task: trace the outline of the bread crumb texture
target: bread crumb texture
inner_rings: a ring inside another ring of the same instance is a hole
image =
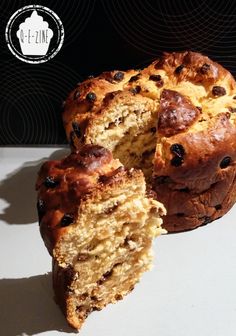
[[[53,258],[53,283],[57,301],[71,326],[79,329],[89,313],[95,310],[100,310],[109,303],[114,303],[122,298],[131,291],[139,280],[142,273],[146,271],[151,267],[152,259],[152,240],[157,236],[166,231],[161,228],[162,216],[166,213],[163,205],[155,200],[146,193],[146,184],[142,171],[135,169],[125,169],[118,159],[113,159],[111,153],[105,148],[95,145],[85,145],[78,151],[74,152],[63,160],[46,162],[41,168],[36,186],[38,190],[38,207],[41,233],[47,247]]]

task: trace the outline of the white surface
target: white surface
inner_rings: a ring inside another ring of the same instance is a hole
[[[145,274],[133,292],[122,301],[114,305],[110,305],[102,311],[91,313],[79,334],[81,336],[202,336],[236,336],[236,206],[224,218],[196,230],[185,233],[169,235],[158,238],[155,243],[155,264],[153,270]],[[31,335],[60,335],[75,334],[67,325],[59,309],[53,300],[50,275],[51,261],[39,234],[35,206],[36,195],[34,191],[34,185],[38,168],[46,158],[61,158],[67,151],[66,149],[50,148],[0,148],[0,254],[1,258],[0,271],[0,336]]]

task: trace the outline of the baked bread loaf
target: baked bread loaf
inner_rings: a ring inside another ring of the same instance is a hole
[[[38,193],[38,211],[41,234],[48,249],[53,258],[53,284],[57,300],[71,326],[78,330],[89,313],[94,310],[100,310],[109,303],[114,303],[132,290],[143,272],[150,268],[152,258],[151,251],[151,246],[153,238],[162,233],[160,216],[164,215],[165,210],[162,205],[146,194],[146,185],[142,171],[134,169],[125,169],[119,161],[112,158],[112,154],[105,148],[95,145],[85,145],[78,151],[59,161],[49,161],[43,164],[40,170],[36,186]]]
[[[170,232],[189,230],[210,222],[224,215],[235,203],[236,195],[235,180],[236,168],[235,164],[236,154],[236,93],[235,80],[227,70],[207,57],[195,52],[167,53],[143,70],[116,71],[106,72],[95,78],[89,78],[75,88],[67,98],[63,115],[64,125],[72,150],[77,149],[84,144],[99,144],[111,150],[114,157],[119,159],[128,168],[134,167],[142,169],[148,182],[168,211],[163,225]]]

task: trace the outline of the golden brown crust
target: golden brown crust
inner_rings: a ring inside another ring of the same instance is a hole
[[[168,215],[164,220],[164,226],[171,231],[179,231],[196,227],[204,223],[200,218],[209,217],[208,222],[226,213],[235,202],[235,195],[232,191],[231,179],[227,178],[227,171],[235,172],[236,146],[236,90],[235,81],[231,74],[219,64],[198,53],[187,51],[186,52],[166,53],[146,68],[140,71],[130,70],[119,76],[119,81],[114,81],[115,72],[106,72],[99,77],[82,83],[80,88],[82,93],[76,102],[72,98],[76,91],[72,92],[67,101],[63,117],[68,139],[74,134],[72,146],[79,148],[83,143],[97,142],[92,137],[97,119],[102,120],[111,108],[123,103],[134,103],[133,97],[137,97],[137,105],[146,100],[152,100],[157,109],[158,118],[157,123],[157,146],[153,164],[153,187],[157,194],[159,200],[164,202]],[[183,196],[174,197],[173,192],[169,190],[169,185],[161,186],[155,183],[158,179],[169,178],[173,189],[190,190],[189,197],[190,201],[185,203],[187,208],[184,216],[176,216],[171,209],[176,207],[176,213],[181,213],[182,202],[178,202]],[[207,201],[215,193],[220,193],[217,197],[221,198],[223,208],[214,215],[215,211],[208,210]],[[86,96],[91,90],[95,93],[96,99],[85,112],[84,107]],[[210,186],[215,183],[220,183],[221,189],[216,190]],[[76,126],[81,127],[80,134],[75,135]],[[224,202],[220,195],[229,201]],[[172,204],[176,201],[176,206]]]
[[[71,154],[62,160],[50,161],[44,163],[39,172],[36,188],[38,191],[38,209],[41,235],[51,255],[56,243],[65,233],[68,229],[69,225],[72,224],[77,216],[80,205],[86,197],[100,188],[103,188],[117,177],[121,177],[125,170],[118,160],[114,160],[111,153],[104,148],[99,146],[85,145],[82,149]]]
[[[176,91],[164,89],[161,94],[160,101],[158,117],[158,132],[163,136],[169,136],[174,135],[187,130],[197,119],[200,113],[199,109],[194,106],[189,99],[185,97]]]
[[[235,85],[234,80],[230,73],[219,64],[209,59],[208,57],[196,52],[186,51],[184,52],[164,53],[162,57],[154,63],[155,69],[162,69],[168,73],[169,75],[173,75],[177,77],[178,81],[182,81],[187,80],[192,82],[199,83],[205,86],[212,84],[220,79],[223,79],[226,75],[230,86],[233,89]]]
[[[162,154],[158,150],[156,154],[154,172],[154,176],[170,176],[174,182],[198,191],[204,191],[209,184],[216,182],[218,175],[222,176],[222,170],[220,167],[221,161],[226,157],[231,157],[230,165],[233,165],[236,158],[235,144],[236,142],[236,127],[232,124],[224,113],[217,115],[215,118],[209,121],[207,129],[203,129],[196,132],[188,132],[179,134],[172,137],[162,139]]]
[[[222,172],[222,175],[218,177],[217,181],[210,184],[208,188],[201,192],[194,191],[194,189],[187,188],[185,184],[180,185],[173,182],[170,177],[165,176],[160,176],[155,179],[153,185],[154,190],[157,190],[157,197],[168,209],[168,214],[163,219],[165,223],[165,228],[170,232],[174,232],[192,229],[210,222],[221,217],[234,205],[236,197],[236,172],[235,167],[229,167]]]

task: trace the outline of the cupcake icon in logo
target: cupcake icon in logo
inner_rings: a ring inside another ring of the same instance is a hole
[[[54,57],[62,47],[64,39],[64,30],[62,22],[56,14],[49,8],[39,5],[30,5],[22,8],[15,12],[9,20],[6,29],[5,35],[7,44],[12,54],[22,61],[29,63],[36,64],[42,63],[47,61]]]
[[[49,24],[45,21],[44,21],[42,16],[38,15],[37,11],[35,9],[29,18],[27,18],[24,22],[20,24],[19,29],[16,34],[18,38],[20,43],[20,47],[23,55],[46,55],[48,51],[51,40],[53,36],[53,31],[49,28]]]

